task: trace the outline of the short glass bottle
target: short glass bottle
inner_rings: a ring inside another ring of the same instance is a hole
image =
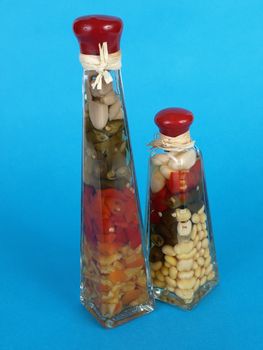
[[[101,324],[107,327],[113,327],[153,310],[154,302],[145,244],[142,240],[142,223],[131,148],[124,99],[120,68],[121,64],[120,43],[120,38],[122,30],[122,22],[119,18],[107,16],[87,16],[76,19],[74,23],[74,31],[79,41],[81,52],[80,59],[84,69],[83,76],[83,95],[84,109],[83,132],[82,185],[82,220],[81,243],[81,302],[97,319]]]
[[[152,149],[150,160],[149,192],[147,208],[147,232],[152,281],[154,288],[155,297],[159,300],[173,304],[185,309],[190,309],[218,283],[218,271],[207,194],[201,151],[196,147],[190,137],[189,128],[193,120],[192,112],[178,108],[170,108],[161,111],[155,116],[155,121],[160,130],[155,140],[151,143]]]

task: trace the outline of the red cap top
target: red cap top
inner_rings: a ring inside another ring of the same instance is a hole
[[[175,137],[180,135],[188,131],[190,126],[194,120],[193,115],[190,111],[180,108],[169,108],[162,110],[156,114],[155,119],[155,124],[159,127],[160,133],[170,137]]]
[[[73,29],[76,36],[79,42],[80,46],[80,50],[82,54],[99,55],[99,44],[103,44],[103,42],[107,42],[108,48],[108,53],[112,53],[116,52],[120,50],[120,39],[122,31],[123,25],[122,20],[116,17],[100,15],[91,15],[77,18],[73,24]]]

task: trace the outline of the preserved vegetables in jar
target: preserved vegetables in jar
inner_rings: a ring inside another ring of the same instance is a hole
[[[74,31],[80,45],[80,60],[84,70],[83,77],[83,94],[84,110],[83,131],[82,206],[81,259],[81,302],[105,327],[113,327],[133,318],[153,310],[154,301],[145,249],[145,245],[142,241],[142,223],[135,177],[133,158],[130,143],[121,76],[121,61],[120,40],[122,29],[122,21],[118,18],[107,16],[87,16],[76,19],[74,23]]]
[[[169,303],[174,304],[186,309],[190,309],[218,283],[218,273],[208,201],[204,173],[202,156],[194,141],[190,138],[189,128],[193,120],[193,114],[185,109],[175,108],[170,108],[161,111],[156,115],[155,121],[160,130],[155,140],[151,143],[152,149],[150,160],[149,198],[147,209],[147,229],[152,280],[154,288],[154,293],[156,298]]]

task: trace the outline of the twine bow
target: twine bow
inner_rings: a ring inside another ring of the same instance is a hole
[[[121,53],[120,51],[110,54],[108,53],[108,49],[107,42],[102,43],[104,44],[99,44],[99,56],[95,55],[90,55],[80,54],[80,61],[85,71],[86,70],[95,70],[98,74],[95,80],[91,85],[93,89],[101,90],[102,86],[103,78],[106,84],[112,83],[113,79],[109,71],[110,70],[117,70],[121,68]]]
[[[174,150],[182,151],[183,150],[188,149],[193,147],[195,143],[191,138],[189,131],[187,131],[187,132],[176,137],[171,137],[161,134],[161,133],[157,135],[156,139],[152,141],[149,145],[150,146],[154,148],[159,148],[171,151]]]

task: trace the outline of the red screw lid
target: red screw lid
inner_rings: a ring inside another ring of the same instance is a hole
[[[76,36],[79,42],[80,46],[80,50],[82,54],[99,55],[99,44],[103,44],[103,42],[107,42],[108,48],[108,52],[112,53],[116,52],[120,50],[120,41],[123,25],[122,20],[116,17],[100,15],[91,15],[77,18],[73,24],[73,29]]]
[[[156,114],[155,119],[154,119],[157,126],[159,127],[160,133],[170,137],[175,137],[180,135],[188,131],[190,126],[192,123],[194,118],[192,113],[186,109],[178,108],[169,108],[162,110]]]

